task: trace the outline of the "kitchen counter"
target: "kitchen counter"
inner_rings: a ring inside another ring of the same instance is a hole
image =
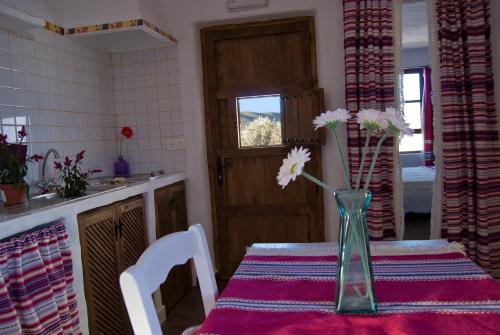
[[[4,209],[0,210],[0,240],[8,237],[34,228],[38,226],[58,219],[63,218],[69,236],[71,247],[76,290],[80,315],[80,320],[83,334],[88,334],[88,318],[83,283],[83,271],[81,259],[81,250],[77,218],[78,214],[138,195],[142,194],[145,202],[145,213],[149,244],[156,240],[155,222],[156,220],[155,213],[154,190],[167,186],[186,179],[185,172],[156,177],[150,180],[146,175],[142,181],[141,178],[133,178],[126,184],[99,191],[91,186],[92,194],[76,199],[35,200],[20,208]]]

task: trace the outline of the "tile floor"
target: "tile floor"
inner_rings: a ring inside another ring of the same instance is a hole
[[[165,323],[163,325],[163,333],[170,335],[181,335],[184,330],[190,327],[201,324],[205,318],[202,300],[199,287],[193,287],[171,311],[167,316]]]

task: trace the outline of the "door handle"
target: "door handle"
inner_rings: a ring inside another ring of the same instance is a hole
[[[217,158],[216,165],[216,176],[219,187],[223,185],[223,167],[221,159],[219,155]]]

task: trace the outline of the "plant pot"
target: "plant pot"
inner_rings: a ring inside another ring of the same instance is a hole
[[[114,165],[114,173],[116,177],[128,177],[130,174],[130,167],[128,162],[120,155]]]
[[[7,146],[7,148],[22,166],[26,161],[27,149],[27,145],[25,144],[12,144],[8,143],[10,144],[2,144]],[[0,158],[0,166],[4,163],[4,159],[1,155]]]
[[[25,202],[25,189],[26,187],[24,183],[19,183],[21,184],[0,184],[0,188],[4,193],[6,200],[4,204],[6,206],[10,206],[24,204]]]

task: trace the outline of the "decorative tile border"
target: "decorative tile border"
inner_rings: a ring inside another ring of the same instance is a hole
[[[64,36],[65,34],[65,29],[62,27],[50,22],[46,21],[45,22],[45,29],[54,33],[56,33]]]
[[[108,23],[84,26],[77,27],[71,28],[64,28],[55,24],[46,21],[45,28],[46,30],[65,36],[104,31],[113,30],[117,30],[121,29],[141,26],[145,26],[150,29],[161,35],[175,44],[179,41],[172,35],[164,31],[158,27],[154,25],[148,21],[143,19],[132,19],[130,20],[120,21]]]

